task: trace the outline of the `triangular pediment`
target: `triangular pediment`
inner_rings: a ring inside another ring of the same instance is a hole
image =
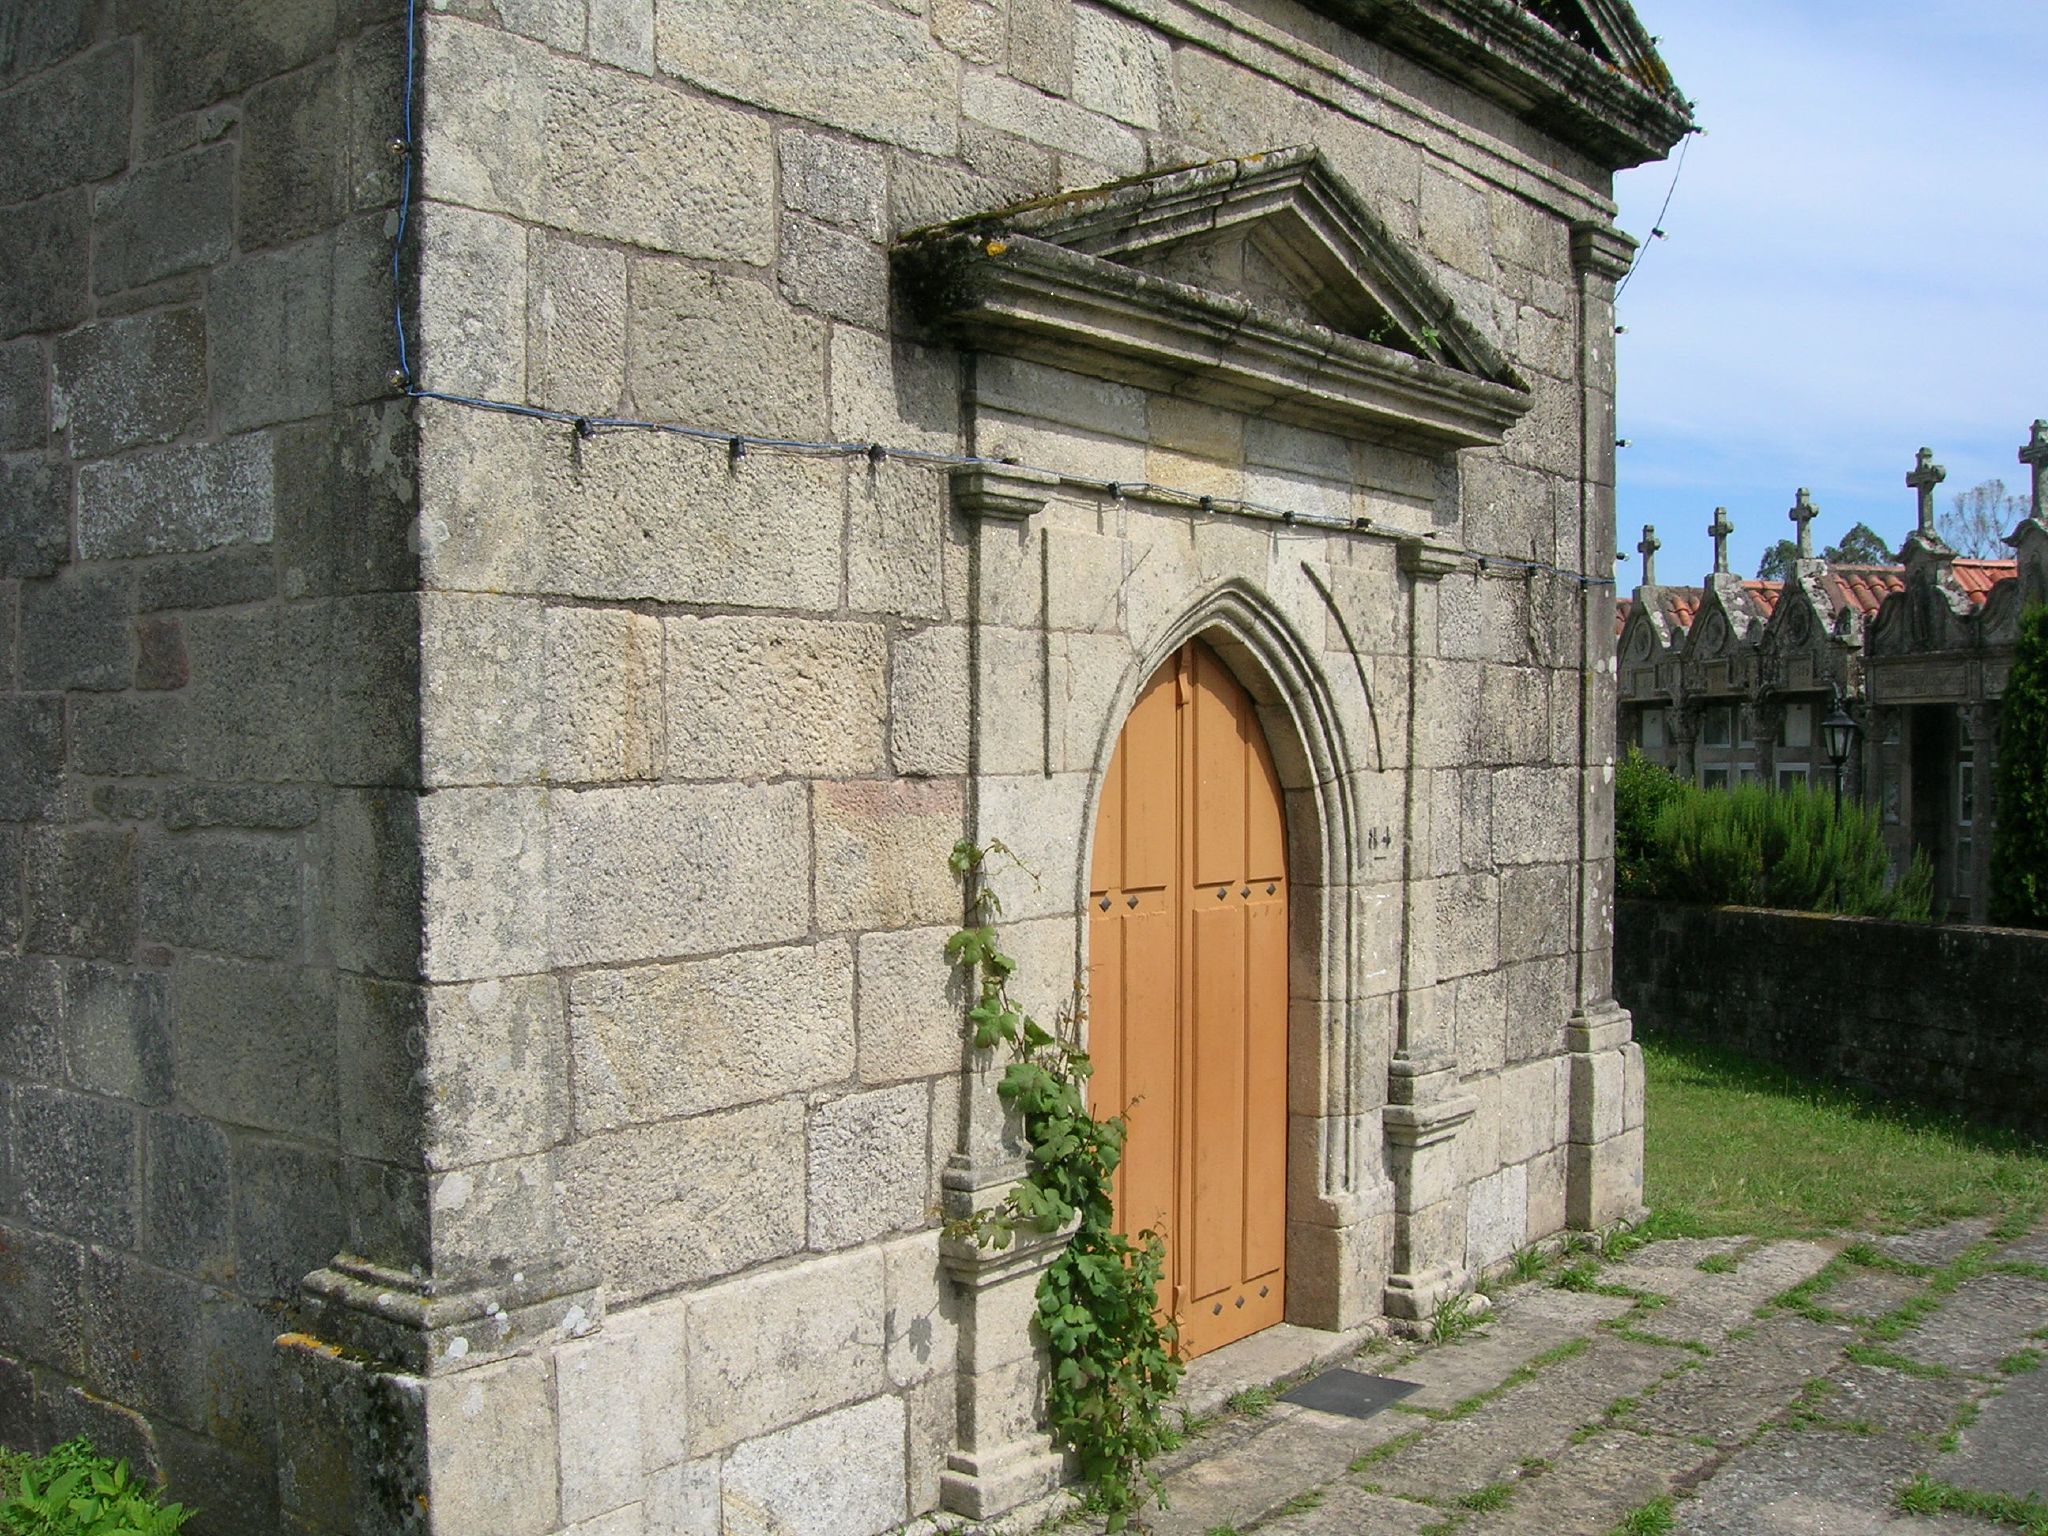
[[[1265,415],[1442,449],[1496,443],[1532,403],[1529,389],[1414,255],[1327,167],[1313,149],[1299,147],[1175,170],[1002,209],[906,236],[897,253],[907,297],[923,319],[984,350],[1010,351],[1104,378],[1182,393]]]

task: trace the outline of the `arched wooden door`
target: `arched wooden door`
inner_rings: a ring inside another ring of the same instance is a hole
[[[1117,1187],[1117,1223],[1123,1231],[1159,1230],[1167,1240],[1166,1304],[1180,1320],[1183,1353],[1201,1354],[1282,1320],[1284,1290],[1287,1024],[1287,889],[1282,793],[1251,699],[1206,644],[1190,641],[1147,684],[1123,729],[1105,781],[1091,864],[1090,1035],[1096,1113],[1128,1108],[1131,1129]]]

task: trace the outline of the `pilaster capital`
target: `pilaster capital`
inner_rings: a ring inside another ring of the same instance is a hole
[[[1637,242],[1614,226],[1599,222],[1587,221],[1573,224],[1571,234],[1571,254],[1575,272],[1616,283],[1626,276],[1633,263]]]
[[[950,476],[954,504],[963,515],[1021,522],[1041,513],[1060,483],[1058,474],[1021,465],[989,462],[980,462],[954,467]]]

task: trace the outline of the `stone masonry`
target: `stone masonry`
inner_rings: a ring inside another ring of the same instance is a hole
[[[0,1437],[40,1445],[83,1430],[204,1506],[194,1532],[579,1536],[881,1531],[928,1510],[987,1515],[1046,1492],[1062,1469],[1038,1423],[1043,1359],[1028,1323],[1045,1246],[985,1256],[943,1242],[940,1218],[996,1197],[1020,1165],[940,949],[962,906],[944,859],[956,838],[1002,839],[1036,872],[1003,892],[1029,999],[1048,1016],[1076,993],[1096,790],[1129,702],[1176,645],[1207,639],[1258,702],[1288,799],[1292,933],[1287,1320],[1321,1329],[1423,1319],[1518,1246],[1640,1207],[1641,1064],[1611,990],[1613,290],[1632,248],[1612,227],[1611,171],[1668,151],[1688,116],[1626,6],[1592,6],[1567,37],[1508,0],[1378,6],[1050,0],[434,0],[410,23],[399,0],[43,0],[0,23]],[[404,168],[416,171],[400,291],[414,374],[397,376],[388,251]],[[413,142],[402,133],[407,27],[418,47]]]

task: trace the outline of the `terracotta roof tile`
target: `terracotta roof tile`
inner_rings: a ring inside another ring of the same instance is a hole
[[[1663,613],[1668,623],[1681,630],[1690,630],[1704,597],[1704,589],[1697,587],[1660,587]]]
[[[1866,564],[1831,564],[1828,568],[1829,596],[1838,605],[1852,606],[1867,619],[1874,617],[1886,598],[1892,593],[1904,589],[1905,574],[1903,566]]]
[[[1625,630],[1627,622],[1634,606],[1632,598],[1616,598],[1615,635],[1618,640]]]
[[[1748,579],[1743,581],[1743,587],[1757,604],[1766,621],[1774,614],[1782,593],[1783,582],[1755,579]]]
[[[1959,584],[1975,606],[1981,607],[1987,602],[1993,588],[2003,581],[2017,577],[2017,560],[1979,560],[1958,558],[1954,563],[1952,569]]]

